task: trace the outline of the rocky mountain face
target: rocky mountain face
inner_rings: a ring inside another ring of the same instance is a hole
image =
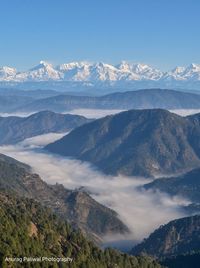
[[[129,232],[128,228],[120,221],[116,212],[100,204],[90,197],[90,195],[80,190],[70,190],[66,189],[61,185],[49,185],[42,180],[39,175],[31,173],[30,167],[11,158],[0,154],[0,189],[3,189],[7,191],[11,191],[15,193],[19,196],[33,199],[39,202],[44,206],[49,208],[62,218],[65,219],[75,227],[81,229],[88,237],[96,242],[101,242],[102,237],[106,234],[112,234],[119,233],[124,234]]]
[[[93,121],[74,130],[59,140],[46,146],[45,149],[51,152],[66,156],[70,156],[82,160],[91,162],[104,172],[110,174],[118,174],[142,176],[154,176],[162,174],[168,174],[182,172],[196,168],[200,166],[200,114],[187,117],[182,117],[161,109],[133,110],[124,112]]]
[[[132,254],[147,254],[158,258],[162,258],[171,257],[176,255],[198,252],[200,247],[200,215],[194,215],[196,216],[187,217],[172,221],[167,224],[162,226],[151,234],[150,236],[141,243],[135,246],[132,250]]]
[[[26,105],[22,105],[20,108],[21,111],[35,111],[48,110],[60,112],[75,109],[79,109],[83,108],[88,109],[120,109],[124,110],[135,109],[149,109],[153,108],[174,109],[196,109],[200,108],[200,95],[178,91],[163,89],[147,89],[145,90],[131,91],[115,93],[97,97],[93,96],[81,96],[59,95],[55,96],[32,101]]]
[[[123,61],[119,64],[113,65],[101,62],[94,63],[88,62],[73,62],[62,64],[58,66],[54,66],[47,62],[41,61],[38,65],[26,71],[20,72],[13,68],[5,66],[0,69],[0,82],[5,83],[9,83],[11,84],[15,82],[19,83],[28,82],[50,81],[55,82],[65,81],[74,83],[78,83],[84,86],[86,83],[89,87],[93,86],[97,87],[114,86],[128,87],[130,85],[135,86],[133,85],[148,87],[159,86],[171,88],[184,87],[190,86],[190,88],[194,88],[199,85],[200,75],[200,65],[196,64],[192,64],[186,67],[177,67],[167,72],[163,72],[146,64],[140,63],[133,63],[133,64]]]
[[[200,204],[200,169],[198,168],[186,173],[178,176],[165,178],[160,178],[148,184],[144,185],[144,188],[147,190],[151,189],[152,190],[159,190],[163,192],[165,192],[173,196],[179,195],[189,200],[194,203],[199,204]]]
[[[27,117],[18,117],[14,116],[6,117],[0,117],[0,130],[1,128],[0,137],[0,144],[13,144],[34,136],[45,134],[52,132],[61,133],[67,132],[71,130],[76,127],[80,126],[87,123],[92,121],[82,116],[67,114],[58,114],[53,112],[47,111],[43,111],[34,114]]]

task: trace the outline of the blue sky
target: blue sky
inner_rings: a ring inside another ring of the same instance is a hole
[[[46,60],[56,64],[78,60],[101,61],[115,64],[122,60],[128,60],[132,62],[144,62],[150,64],[163,70],[167,70],[177,65],[186,65],[192,62],[200,63],[200,0],[194,0],[77,0],[0,0],[0,66],[5,65],[13,66],[21,70],[29,68],[36,64],[41,60]]]

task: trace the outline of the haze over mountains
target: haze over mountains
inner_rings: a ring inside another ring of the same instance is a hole
[[[196,64],[192,64],[186,67],[175,67],[173,70],[166,72],[161,71],[146,64],[136,63],[132,64],[124,61],[116,65],[113,65],[101,62],[93,63],[81,61],[82,62],[73,62],[62,64],[58,66],[53,66],[52,64],[42,61],[38,65],[27,71],[19,72],[14,68],[5,66],[0,69],[0,81],[5,84],[9,83],[40,82],[70,82],[70,85],[92,87],[121,87],[128,88],[131,86],[135,88],[148,87],[155,87],[182,88],[199,89],[200,73],[200,65]]]
[[[28,101],[25,105],[23,101],[20,107],[18,103],[18,107],[14,107],[12,111],[30,112],[36,111],[49,110],[57,112],[64,112],[76,109],[118,109],[122,110],[135,109],[161,108],[166,109],[200,109],[200,95],[196,94],[164,89],[145,89],[147,90],[142,90],[122,92],[114,93],[101,96],[78,96],[58,93],[56,96],[51,96],[46,98],[42,98],[30,101]],[[11,103],[9,110],[12,106]],[[1,101],[1,95],[0,98]]]
[[[180,91],[164,89],[147,89],[121,92],[117,92],[100,96],[90,96],[82,93],[68,92],[63,92],[52,90],[25,90],[10,88],[2,88],[0,91],[0,112],[3,114],[28,114],[46,110],[57,112],[63,112],[65,113],[73,110],[82,109],[114,110],[143,109],[161,108],[171,110],[196,110],[200,109],[200,94],[198,94]]]

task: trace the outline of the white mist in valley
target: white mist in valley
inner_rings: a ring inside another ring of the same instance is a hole
[[[0,116],[3,117],[8,117],[12,116],[21,117],[27,117],[35,113],[38,113],[36,112],[14,112],[12,113],[0,113]]]
[[[156,228],[170,220],[184,216],[180,209],[181,205],[186,204],[187,201],[177,197],[173,199],[164,193],[147,191],[138,188],[149,181],[147,179],[136,177],[126,177],[121,175],[117,176],[108,176],[100,172],[88,163],[53,155],[42,151],[38,148],[58,138],[58,134],[52,133],[51,134],[38,136],[24,141],[14,146],[4,146],[0,147],[0,152],[6,155],[10,156],[31,166],[34,172],[39,174],[43,180],[50,184],[59,183],[70,189],[78,188],[82,186],[88,190],[97,201],[115,210],[123,222],[130,228],[132,235],[131,239],[138,241],[147,236]],[[105,240],[114,239],[110,237],[105,237]]]
[[[107,116],[108,115],[113,115],[124,111],[126,110],[114,109],[76,109],[63,113],[75,114],[84,116],[88,118],[96,118],[96,119]],[[193,114],[200,113],[200,109],[174,109],[172,110],[168,110],[171,112],[184,117],[185,116],[191,115]]]
[[[94,118],[96,119],[107,116],[107,115],[111,115],[119,113],[123,111],[125,111],[126,110],[116,109],[74,109],[72,110],[64,113],[67,113],[77,115],[85,116],[87,118]]]
[[[33,148],[42,148],[40,147],[45,146],[59,139],[60,139],[69,133],[70,132],[65,132],[67,133],[49,133],[32,137],[24,140],[18,144],[22,147],[35,149]]]
[[[84,117],[92,119],[98,119],[109,115],[113,115],[127,110],[125,109],[85,109],[87,108],[82,109],[78,108],[80,109],[75,109],[59,112],[62,114],[68,114],[84,116]],[[168,111],[177,114],[181,116],[186,116],[194,114],[200,113],[200,109],[173,109]],[[20,117],[27,117],[38,112],[39,111],[26,112],[22,112],[18,111],[20,112],[6,113],[0,113],[0,116],[3,117],[15,116]]]
[[[183,116],[187,116],[195,114],[200,113],[200,109],[176,109],[172,110],[168,110],[171,112],[179,115],[185,117]]]

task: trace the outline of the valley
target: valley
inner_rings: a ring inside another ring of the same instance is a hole
[[[0,187],[2,195],[9,194],[14,195],[18,198],[24,198],[32,199],[69,223],[72,228],[79,229],[86,238],[102,248],[109,246],[136,255],[145,253],[165,264],[177,261],[174,257],[185,253],[190,259],[194,255],[188,255],[191,251],[198,252],[198,239],[199,229],[196,230],[197,240],[191,241],[183,252],[181,244],[179,249],[169,254],[160,250],[167,245],[160,245],[152,249],[151,244],[160,239],[161,235],[154,230],[162,230],[162,226],[174,226],[178,222],[191,217],[192,224],[193,214],[199,214],[200,208],[198,185],[200,163],[199,156],[200,119],[197,106],[188,105],[196,99],[185,98],[183,107],[176,103],[170,111],[160,108],[136,109],[130,110],[126,100],[136,93],[123,93],[119,98],[128,94],[124,101],[125,105],[119,102],[115,102],[114,109],[107,109],[115,96],[103,107],[85,105],[79,108],[79,101],[74,107],[74,100],[70,99],[71,107],[68,112],[42,111],[28,113],[23,109],[9,116],[5,114],[0,117],[0,150],[2,154],[0,158]],[[166,231],[166,240],[173,248],[179,232],[177,225],[177,236],[169,236],[172,230]],[[150,94],[163,94],[160,90],[152,90]],[[173,91],[169,91],[165,97],[167,102]],[[187,238],[183,236],[181,243],[185,243]],[[60,102],[53,104],[58,108]],[[186,234],[190,235],[188,229],[185,229]],[[178,92],[178,98],[183,94]],[[42,101],[46,102],[46,95]],[[162,252],[157,255],[153,252]],[[66,95],[63,100],[70,97]],[[151,103],[156,103],[154,98]],[[89,98],[86,103],[90,103]]]
[[[200,42],[200,1],[126,0],[122,1],[62,0],[53,1],[43,0],[25,1],[1,1],[0,30],[1,34],[0,53],[0,268],[200,268],[200,56],[199,52]]]

